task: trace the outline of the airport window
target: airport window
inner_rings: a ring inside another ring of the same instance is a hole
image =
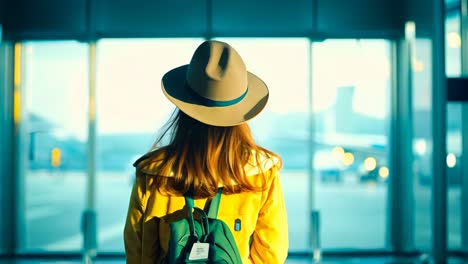
[[[415,182],[414,190],[415,204],[415,248],[428,251],[432,248],[432,206],[431,202],[432,192],[432,172],[430,164],[432,163],[431,118],[431,83],[432,79],[431,64],[431,41],[427,39],[417,39],[415,59],[413,63],[413,115],[414,137],[413,146]],[[461,191],[460,187],[461,173],[460,157],[462,153],[461,148],[461,110],[459,104],[449,103],[447,107],[447,168],[448,202],[447,207],[448,233],[447,235],[449,249],[457,249],[461,247]],[[461,55],[460,51],[461,41],[460,36],[459,13],[447,14],[446,27],[446,74],[450,77],[461,76]]]
[[[122,234],[127,212],[131,188],[135,178],[133,163],[138,157],[150,149],[157,137],[158,131],[167,120],[174,108],[163,95],[160,82],[164,73],[175,67],[189,63],[194,50],[201,43],[202,39],[148,39],[128,40],[105,39],[98,42],[97,51],[97,108],[98,118],[97,125],[98,129],[97,144],[97,187],[98,244],[100,252],[123,252],[124,247]]]
[[[80,224],[81,214],[84,208],[85,196],[87,124],[86,109],[88,92],[87,61],[87,45],[82,43],[56,41],[58,42],[28,42],[23,44],[23,84],[21,88],[26,97],[24,105],[27,114],[22,120],[26,130],[24,142],[28,142],[28,151],[21,154],[22,163],[26,165],[24,176],[23,197],[18,202],[24,202],[25,216],[24,236],[21,240],[25,241],[23,250],[30,251],[81,251],[82,243]]]
[[[280,154],[285,161],[281,177],[288,211],[291,251],[303,251],[309,248],[309,195],[320,213],[322,248],[382,249],[386,247],[387,203],[387,190],[390,177],[387,149],[391,77],[390,41],[381,40],[329,40],[312,44],[306,39],[263,39],[224,39],[236,48],[243,57],[249,70],[262,78],[270,88],[270,104],[250,125],[258,143]],[[27,118],[22,121],[27,129],[28,151],[21,157],[27,165],[24,175],[25,234],[23,251],[80,251],[82,246],[80,224],[86,193],[86,168],[88,72],[88,45],[70,41],[50,42],[26,42],[23,46],[23,90],[26,95]],[[160,79],[167,70],[189,62],[191,55],[202,39],[105,39],[99,41],[97,47],[97,185],[98,244],[100,252],[124,252],[122,234],[131,186],[134,178],[133,161],[150,148],[158,133],[158,129],[164,124],[174,108],[161,94]],[[430,114],[431,46],[429,39],[417,39],[413,69],[414,150],[415,248],[429,250],[431,246],[431,176]],[[448,218],[449,248],[460,248],[460,175],[461,136],[460,105],[449,103],[447,132]],[[459,32],[458,17],[449,17],[447,24],[447,76],[460,76],[459,48],[455,32]],[[309,193],[309,159],[313,153],[314,175],[313,192]],[[310,126],[309,114],[313,115],[314,125]],[[314,146],[309,148],[312,135]],[[43,228],[52,223],[55,227]],[[46,235],[45,230],[55,230]],[[367,226],[364,230],[355,226]]]
[[[463,153],[462,148],[462,135],[461,131],[462,117],[462,105],[459,103],[448,103],[447,108],[447,156],[446,160],[447,166],[448,203],[447,207],[448,213],[448,246],[452,249],[460,249],[462,244],[461,231],[461,195],[462,190],[461,186],[462,182],[462,170],[461,157]]]
[[[457,77],[461,75],[461,47],[460,24],[460,15],[459,12],[448,15],[445,24],[446,38],[445,42],[446,64],[446,73],[448,77]]]
[[[166,120],[173,108],[160,92],[160,79],[165,72],[173,67],[188,63],[193,51],[201,40],[178,40],[102,40],[98,46],[98,106],[99,116],[98,127],[99,131],[98,144],[99,182],[102,187],[113,183],[114,188],[100,188],[97,193],[101,196],[98,214],[101,215],[98,238],[101,251],[123,251],[123,244],[120,236],[125,217],[127,201],[133,177],[132,162],[142,153],[148,149],[155,138],[155,132]],[[243,57],[249,70],[261,77],[270,86],[270,102],[264,112],[250,124],[257,142],[283,156],[285,160],[285,168],[282,176],[288,209],[290,219],[291,250],[307,250],[308,211],[306,206],[307,194],[307,172],[307,133],[308,87],[308,51],[309,43],[306,39],[292,40],[278,40],[238,39],[229,41]],[[273,62],[270,55],[274,53],[277,55]],[[289,140],[292,144],[284,144],[285,139]],[[276,126],[287,121],[288,125]],[[135,87],[136,79],[139,85]]]
[[[323,248],[344,248],[353,249],[374,248],[383,249],[386,245],[387,186],[392,173],[389,169],[387,148],[388,138],[391,74],[390,42],[383,40],[329,40],[313,44],[312,61],[312,78],[313,100],[312,104],[315,122],[314,129],[315,154],[314,161],[316,180],[316,204],[321,216],[321,239]]]
[[[309,149],[309,120],[308,116],[309,106],[309,48],[310,44],[307,39],[221,39],[233,45],[243,57],[249,70],[260,77],[268,85],[270,92],[269,102],[263,112],[256,118],[250,122],[253,134],[259,144],[279,154],[283,159],[283,168],[281,172],[281,177],[287,210],[290,242],[289,251],[303,251],[308,249],[309,233],[309,224],[310,216],[308,202],[309,197],[308,188],[308,160],[310,156]]]
[[[431,66],[431,41],[427,39],[417,39],[415,58],[413,62],[413,115],[414,139],[413,144],[415,183],[414,187],[415,207],[415,248],[428,251],[432,248],[432,206],[431,202],[433,177],[431,168],[432,156],[431,125],[432,127],[431,86],[432,77]],[[449,103],[447,107],[447,169],[448,201],[447,208],[448,232],[447,236],[449,248],[456,249],[461,248],[461,191],[460,187],[461,173],[460,157],[461,153],[461,109],[459,104]],[[446,22],[446,74],[450,77],[460,76],[461,70],[460,48],[461,42],[459,32],[459,14],[448,14]]]
[[[343,13],[339,2],[313,1],[310,12],[295,22],[291,21],[287,11],[296,5],[265,7],[244,0],[233,4],[221,4],[215,1],[202,1],[196,12],[178,12],[180,8],[162,1],[144,6],[128,1],[117,2],[97,0],[79,1],[71,8],[61,9],[59,0],[43,6],[30,1],[0,1],[0,27],[0,173],[0,204],[4,207],[0,214],[0,261],[78,261],[84,252],[83,215],[92,196],[98,224],[89,230],[97,239],[97,259],[125,262],[123,232],[132,188],[136,178],[134,162],[153,147],[175,109],[161,91],[161,77],[170,69],[190,62],[194,49],[211,36],[229,43],[241,54],[249,71],[259,76],[269,87],[269,102],[258,117],[249,122],[254,138],[259,145],[279,154],[284,159],[280,176],[288,213],[289,253],[288,263],[317,262],[313,242],[311,209],[319,213],[319,243],[326,261],[329,257],[355,262],[370,255],[369,262],[387,261],[457,262],[468,255],[468,210],[467,169],[466,128],[468,103],[450,99],[444,103],[443,77],[461,78],[467,76],[465,32],[467,25],[464,17],[468,0],[418,1],[384,1],[385,15],[378,16],[381,8],[369,0],[354,2],[369,4],[357,18]],[[219,15],[223,8],[230,8],[234,15],[288,21],[283,29],[273,27],[250,31],[226,28],[232,21]],[[301,32],[287,27],[291,24],[306,26]],[[185,28],[179,27],[191,19],[200,22]],[[92,194],[89,176],[94,176],[96,187]],[[67,18],[57,13],[73,10],[74,14]],[[445,56],[445,70],[438,62]],[[447,126],[436,125],[444,118]],[[408,34],[414,21],[414,34]],[[434,157],[445,159],[441,165]],[[446,143],[446,149],[441,149],[442,140]],[[405,21],[405,29],[397,26]]]
[[[414,195],[415,207],[414,220],[415,244],[416,248],[423,250],[430,250],[432,243],[432,207],[431,203],[432,191],[432,173],[430,164],[432,159],[431,120],[431,80],[432,76],[431,67],[431,41],[428,39],[417,39],[415,52],[412,70],[413,70],[413,148],[414,162]]]
[[[242,55],[249,70],[262,78],[270,87],[270,102],[260,116],[249,123],[258,143],[280,154],[284,160],[282,179],[288,213],[291,251],[303,251],[309,248],[309,159],[312,153],[310,145],[310,109],[314,116],[314,151],[315,177],[313,199],[321,214],[321,239],[323,248],[385,248],[385,239],[387,182],[390,175],[387,162],[387,132],[390,74],[389,42],[381,40],[337,40],[311,44],[308,39],[226,39]],[[33,116],[30,118],[40,133],[31,136],[27,189],[41,181],[46,187],[27,193],[41,198],[25,199],[39,208],[28,214],[28,249],[59,251],[79,250],[82,245],[80,221],[85,199],[85,158],[86,142],[87,68],[87,45],[70,42],[32,43],[25,44],[27,73],[24,87],[28,92],[28,108],[42,120]],[[202,39],[103,39],[97,43],[97,186],[98,246],[100,252],[123,252],[122,234],[131,186],[134,179],[133,163],[137,157],[149,149],[174,107],[161,94],[160,79],[167,70],[189,62],[191,55]],[[69,216],[55,220],[60,229],[52,236],[41,236],[39,227],[50,215],[59,216],[63,207]],[[65,193],[72,188],[73,199],[55,199],[57,204],[40,204],[51,196]],[[360,145],[364,137],[373,139],[371,144]],[[368,227],[364,233],[355,227],[364,224]],[[57,72],[62,74],[54,79],[50,75]],[[38,137],[50,137],[37,142]]]
[[[462,105],[459,103],[449,103],[447,105],[447,165],[448,195],[448,219],[448,245],[450,249],[460,249],[462,244],[461,231],[461,194],[462,190],[461,186],[462,172],[461,157],[463,153],[462,148]],[[460,14],[458,11],[452,14],[448,14],[445,27],[446,31],[446,73],[448,77],[460,77],[461,73],[461,48],[460,25]]]

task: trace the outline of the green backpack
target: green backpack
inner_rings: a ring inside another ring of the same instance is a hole
[[[168,254],[164,263],[176,264],[183,263],[212,263],[241,264],[242,262],[235,240],[228,226],[221,220],[217,219],[219,205],[223,189],[221,187],[209,204],[208,213],[201,209],[194,206],[194,199],[186,195],[185,200],[189,213],[189,217],[174,222],[170,224],[170,237]],[[194,210],[201,216],[198,220],[192,215]]]

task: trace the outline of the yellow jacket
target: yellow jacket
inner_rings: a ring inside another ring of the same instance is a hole
[[[280,182],[277,163],[272,158],[264,160],[261,165],[254,165],[250,163],[245,166],[246,173],[250,180],[256,184],[266,184],[266,189],[261,192],[248,192],[228,195],[222,194],[217,218],[222,220],[229,226],[237,244],[243,263],[265,263],[272,264],[285,262],[288,249],[288,231],[286,211],[283,194]],[[169,223],[185,217],[181,210],[185,204],[183,196],[168,196],[160,193],[154,185],[151,173],[157,164],[151,163],[144,166],[142,170],[144,176],[137,176],[131,195],[129,207],[124,232],[124,238],[127,263],[158,263],[168,250],[169,240]],[[206,199],[196,199],[195,206],[203,209]],[[241,228],[238,232],[234,230],[234,222],[237,218],[241,220]],[[260,166],[265,173],[265,178],[259,175]]]

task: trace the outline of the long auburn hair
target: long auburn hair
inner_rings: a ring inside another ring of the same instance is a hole
[[[281,158],[276,154],[256,144],[247,123],[229,127],[223,127],[207,125],[192,118],[180,110],[176,109],[163,132],[153,145],[154,152],[149,158],[158,163],[155,172],[154,182],[159,191],[177,195],[182,195],[188,193],[197,198],[211,197],[215,195],[219,185],[223,185],[225,193],[237,193],[247,191],[258,191],[263,190],[265,186],[259,186],[248,179],[244,167],[249,161],[255,160],[261,175],[265,176],[261,166],[264,158],[275,158],[279,161],[278,166],[282,164]],[[164,146],[159,146],[167,134],[170,139],[168,144]]]

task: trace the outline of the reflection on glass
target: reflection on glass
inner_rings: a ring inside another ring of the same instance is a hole
[[[461,249],[461,196],[462,166],[461,162],[462,150],[462,139],[461,126],[462,122],[461,111],[461,103],[449,103],[447,107],[447,156],[446,160],[447,166],[448,196],[448,242],[449,248],[456,249]]]
[[[456,77],[460,76],[461,72],[461,47],[460,24],[460,16],[458,12],[447,16],[445,25],[446,37],[445,43],[446,65],[446,72],[447,76],[452,77]]]
[[[460,158],[462,154],[462,131],[461,103],[449,103],[447,106],[447,168],[448,190],[448,246],[452,249],[461,249],[461,185],[462,171],[460,162]],[[461,49],[460,26],[460,14],[457,12],[447,16],[446,25],[446,74],[450,77],[459,77],[461,74]]]
[[[25,250],[32,251],[42,250],[51,251],[80,251],[82,244],[80,225],[81,213],[84,207],[87,129],[86,113],[87,97],[87,45],[75,42],[31,42],[25,44],[22,52],[24,65],[23,87],[26,97],[25,107],[28,114],[22,122],[27,129],[27,138],[22,140],[29,143],[28,153],[24,153],[21,159],[26,159],[28,164],[25,174],[24,185],[26,227]]]
[[[313,62],[312,70],[313,108],[315,119],[315,147],[314,164],[316,179],[316,206],[320,210],[322,221],[322,244],[324,248],[385,248],[387,180],[389,176],[387,147],[388,135],[390,74],[390,44],[385,40],[329,40],[319,43],[314,43],[312,56]]]
[[[431,113],[432,109],[431,102],[431,83],[432,77],[431,68],[431,42],[427,39],[418,39],[416,43],[416,56],[426,67],[420,71],[413,69],[413,116],[414,136],[413,147],[415,184],[414,188],[415,202],[415,246],[419,249],[429,251],[432,245],[432,209],[431,205],[432,193],[432,183],[433,177],[431,168],[432,160],[432,137],[431,133],[432,129]],[[458,162],[461,154],[461,112],[460,105],[454,104],[447,104],[447,154],[448,214],[448,243],[450,248],[459,248],[461,244],[461,235],[460,218],[461,212],[460,195],[461,166]],[[446,52],[447,75],[456,76],[460,75],[460,58],[459,47],[455,46],[451,47],[449,43]],[[447,34],[457,32],[457,26],[452,17],[446,22]]]
[[[432,188],[432,173],[430,164],[432,163],[432,154],[431,113],[432,109],[431,104],[431,85],[432,81],[431,64],[431,42],[427,39],[416,39],[416,58],[424,67],[420,69],[413,67],[413,144],[414,166],[414,188],[415,210],[414,217],[415,247],[426,251],[430,250],[432,243],[432,211],[431,206]]]
[[[308,249],[309,220],[308,205],[308,172],[309,142],[308,122],[309,96],[309,61],[308,57],[309,41],[305,39],[222,39],[233,46],[241,55],[245,62],[248,70],[262,78],[268,86],[270,91],[269,103],[261,114],[250,122],[253,134],[259,144],[279,154],[283,158],[284,166],[281,174],[281,178],[288,215],[290,244],[288,248],[292,251],[302,251]]]
[[[197,39],[173,39],[151,40],[147,39],[131,40],[119,40],[107,39],[98,42],[97,51],[97,92],[98,136],[97,141],[98,187],[97,191],[98,239],[99,251],[104,252],[124,252],[122,233],[126,216],[131,187],[135,178],[133,164],[138,157],[148,151],[156,137],[156,132],[165,122],[174,108],[168,101],[162,93],[160,83],[163,74],[173,68],[184,64],[188,64],[195,48],[200,44],[201,40]]]
[[[258,143],[280,154],[284,159],[284,168],[281,175],[289,218],[290,251],[308,250],[309,219],[308,204],[309,113],[310,105],[309,73],[312,68],[312,108],[315,119],[315,185],[316,205],[321,215],[321,242],[323,248],[384,248],[385,242],[387,184],[391,172],[388,168],[387,140],[390,76],[389,42],[381,40],[335,40],[314,44],[312,52],[313,65],[309,65],[310,46],[308,39],[224,39],[236,48],[245,60],[248,70],[261,77],[270,88],[270,102],[260,116],[250,123]],[[87,45],[70,42],[48,43],[30,43],[25,46],[25,53],[27,102],[30,149],[28,153],[29,169],[26,178],[26,185],[28,249],[63,250],[81,250],[80,216],[84,206],[87,92]],[[98,41],[97,95],[98,133],[97,145],[98,179],[97,197],[98,243],[100,252],[123,252],[122,233],[131,185],[134,179],[132,162],[150,147],[156,132],[166,120],[173,107],[161,93],[160,82],[162,75],[171,68],[188,63],[194,50],[202,40],[197,39],[121,40],[108,40]],[[430,188],[425,184],[427,168],[415,165],[420,185],[416,186],[416,221],[429,218]],[[423,94],[414,105],[426,112],[430,105],[427,93],[429,77],[415,74],[415,81],[425,81],[414,92]],[[426,136],[415,138],[415,151],[424,161],[432,147]],[[430,230],[430,222],[416,225],[416,239],[419,244],[429,243],[425,232]],[[430,68],[430,59],[420,56],[426,70]],[[51,233],[44,234],[45,230],[55,230]]]
[[[414,164],[416,181],[415,188],[416,213],[415,216],[415,240],[416,247],[425,250],[430,250],[432,237],[432,216],[431,201],[432,191],[431,186],[433,177],[430,165],[432,161],[431,120],[431,113],[432,109],[431,104],[431,45],[430,40],[420,38],[417,42],[417,57],[428,67],[421,71],[414,70],[413,75],[413,106],[414,116],[413,120],[414,130],[413,150],[415,159]],[[448,152],[447,161],[448,196],[449,200],[448,207],[448,241],[450,247],[460,247],[460,193],[459,186],[460,176],[459,174],[460,166],[455,163],[460,156],[461,140],[460,126],[461,122],[460,110],[457,105],[453,105],[449,104],[447,110],[447,148]],[[460,57],[447,53],[447,73],[457,74],[457,64],[454,60]]]

